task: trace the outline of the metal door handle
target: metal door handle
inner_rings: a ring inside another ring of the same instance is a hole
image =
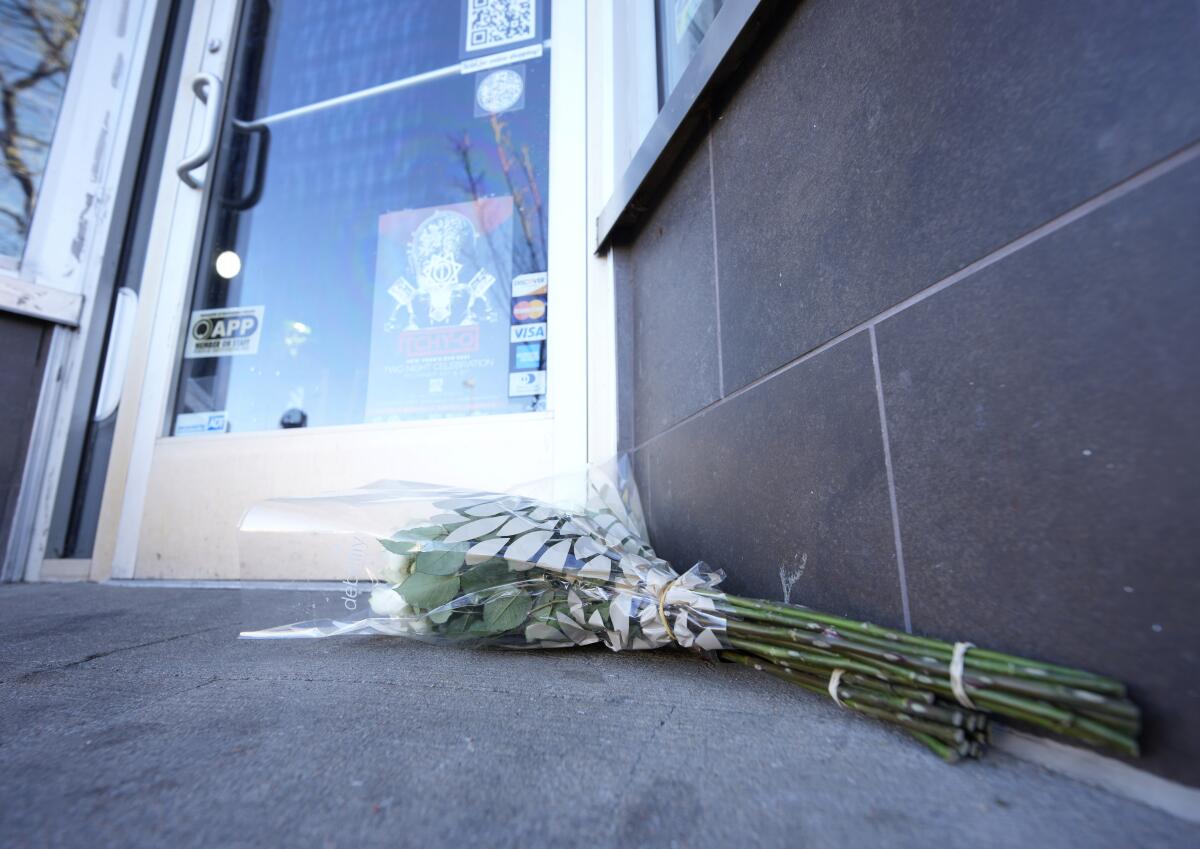
[[[93,420],[100,423],[115,413],[121,397],[133,334],[138,300],[137,292],[123,286],[117,291],[106,355]]]
[[[193,188],[200,189],[204,183],[192,175],[192,171],[204,164],[210,159],[215,148],[224,100],[224,90],[222,80],[214,74],[206,73],[199,73],[192,79],[191,88],[197,98],[206,105],[206,117],[203,135],[198,149],[192,154],[184,158],[177,167],[177,174],[184,183]]]
[[[241,211],[249,210],[257,204],[261,198],[264,188],[271,136],[270,128],[265,124],[232,120],[232,129],[236,131],[244,131],[248,138],[258,137],[257,153],[254,160],[254,173],[250,191],[247,195],[237,198],[223,198],[222,202],[226,207]],[[249,154],[249,148],[245,153]]]

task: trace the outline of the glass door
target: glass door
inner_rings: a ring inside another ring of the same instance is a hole
[[[584,304],[586,257],[582,162],[583,79],[581,10],[542,0],[218,0],[198,4],[193,29],[198,68],[186,76],[177,107],[186,143],[172,175],[174,193],[161,200],[161,294],[153,323],[146,326],[146,369],[113,546],[114,576],[216,578],[238,575],[235,526],[242,511],[261,498],[342,488],[389,477],[505,487],[584,463],[586,446]],[[248,577],[287,578],[283,565],[272,573]]]

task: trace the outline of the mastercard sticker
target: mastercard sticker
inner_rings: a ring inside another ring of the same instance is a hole
[[[547,309],[545,299],[537,298],[514,300],[512,308],[513,317],[517,322],[540,321],[545,317]]]

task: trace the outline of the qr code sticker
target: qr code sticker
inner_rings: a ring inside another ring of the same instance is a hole
[[[530,39],[535,36],[536,11],[536,0],[467,0],[466,50],[471,52],[496,48]]]

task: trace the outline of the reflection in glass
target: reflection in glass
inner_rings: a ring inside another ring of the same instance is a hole
[[[322,0],[247,0],[243,16],[222,139],[218,150],[197,278],[175,406],[174,434],[207,414],[220,414],[222,433],[540,410],[546,405],[547,185],[549,138],[549,16],[545,0],[516,3],[493,0],[360,0],[348,4]]]
[[[656,0],[659,60],[660,106],[664,103],[677,84],[723,4],[723,0]]]
[[[71,62],[83,20],[85,0],[0,0],[0,147],[5,162],[0,173],[0,255],[19,257],[23,252],[64,91]]]
[[[217,255],[214,264],[215,271],[221,277],[227,279],[231,279],[239,274],[241,269],[241,262],[240,258],[235,251],[226,250]]]

